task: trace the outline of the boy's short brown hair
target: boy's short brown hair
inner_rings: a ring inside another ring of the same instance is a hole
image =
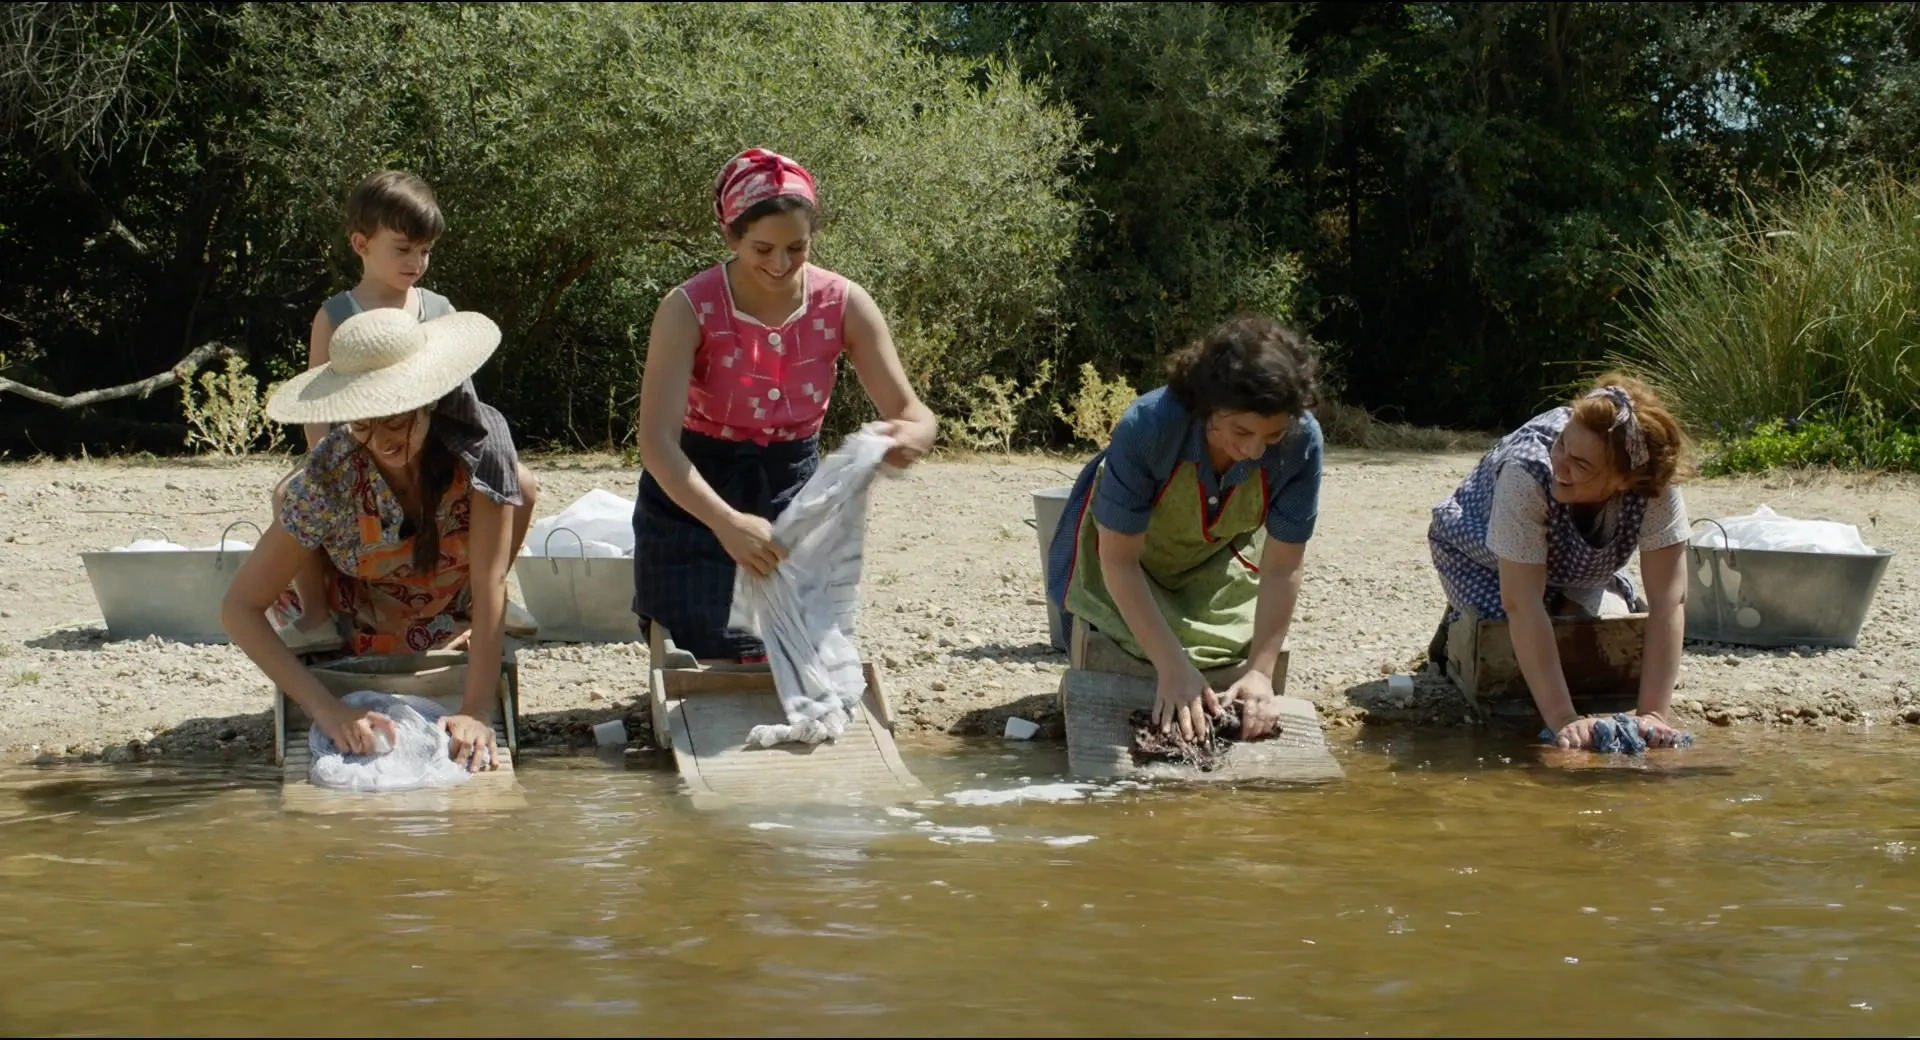
[[[416,242],[434,242],[445,232],[446,223],[431,187],[420,177],[403,171],[385,170],[369,175],[352,192],[347,201],[345,218],[347,234],[359,233],[371,237],[384,227]]]

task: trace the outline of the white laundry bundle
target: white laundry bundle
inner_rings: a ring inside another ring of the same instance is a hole
[[[232,538],[223,538],[219,543],[195,550],[191,550],[186,546],[168,540],[156,539],[137,539],[124,546],[111,547],[110,552],[131,552],[136,553],[159,552],[181,552],[192,551],[209,552],[216,551],[237,552],[250,550],[253,546],[244,540]]]
[[[397,739],[393,746],[367,755],[342,752],[317,724],[311,728],[308,744],[313,758],[308,777],[315,786],[364,792],[391,792],[454,786],[465,782],[472,776],[466,766],[451,760],[449,736],[439,723],[449,712],[430,698],[358,690],[341,698],[343,704],[384,714],[394,723]],[[383,734],[376,730],[376,742],[384,743]]]
[[[607,558],[632,557],[634,550],[634,532],[631,524],[636,502],[596,487],[569,505],[558,514],[532,522],[521,555],[537,557],[590,557]]]
[[[752,631],[765,643],[768,661],[788,724],[754,726],[747,744],[765,747],[788,742],[815,744],[841,737],[855,717],[866,686],[860,654],[853,641],[870,485],[878,471],[898,478],[900,471],[884,464],[884,456],[895,444],[879,424],[870,424],[849,436],[838,451],[827,457],[772,525],[772,537],[787,550],[784,561],[765,579],[742,567],[736,578],[730,624]]]
[[[1864,543],[1856,526],[1827,520],[1804,520],[1782,516],[1763,503],[1752,514],[1717,519],[1696,532],[1691,542],[1702,547],[1855,555],[1874,555],[1874,550]]]

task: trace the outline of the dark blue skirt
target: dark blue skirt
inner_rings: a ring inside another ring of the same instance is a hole
[[[749,632],[728,626],[737,566],[712,531],[673,501],[650,474],[642,472],[633,520],[635,539],[635,593],[633,608],[644,634],[652,621],[667,627],[677,647],[703,659],[737,660],[765,655],[764,645]],[[818,437],[766,445],[727,441],[683,429],[680,445],[695,469],[729,506],[774,521],[818,467]]]

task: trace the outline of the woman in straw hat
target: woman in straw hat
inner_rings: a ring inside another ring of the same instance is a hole
[[[728,626],[737,566],[765,575],[783,558],[770,526],[819,464],[818,440],[843,350],[896,442],[887,461],[904,468],[932,449],[936,419],[908,382],[881,311],[858,283],[808,262],[818,216],[814,179],[800,164],[770,151],[753,147],[729,161],[715,180],[714,213],[732,256],[670,291],[657,309],[650,335],[638,422],[643,465],[635,513],[635,612],[643,625],[663,624],[679,647],[702,659],[762,661],[765,647],[752,634]]]
[[[475,312],[457,312],[422,323],[397,308],[359,312],[341,323],[332,341],[330,361],[283,384],[266,405],[269,416],[279,422],[339,424],[312,450],[303,468],[289,482],[283,508],[235,576],[223,604],[223,624],[235,643],[343,749],[355,753],[372,753],[376,728],[395,741],[392,721],[377,713],[346,707],[318,683],[277,635],[266,611],[297,613],[290,584],[304,569],[317,569],[335,622],[354,655],[423,652],[467,640],[471,658],[462,710],[443,719],[453,755],[473,769],[492,767],[494,738],[491,721],[499,678],[508,569],[514,553],[512,508],[472,482],[464,464],[434,431],[433,404],[468,379],[492,354],[501,336],[493,321]]]

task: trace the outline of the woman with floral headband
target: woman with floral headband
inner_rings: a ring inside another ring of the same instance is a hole
[[[654,316],[643,378],[638,430],[643,466],[633,523],[636,538],[634,610],[642,625],[662,624],[680,648],[703,660],[763,661],[760,640],[728,625],[737,566],[765,576],[785,552],[772,538],[771,525],[819,464],[818,437],[832,394],[842,350],[897,443],[886,461],[908,467],[932,449],[937,421],[909,384],[881,311],[861,285],[808,262],[819,215],[814,179],[804,167],[771,151],[753,147],[729,161],[716,178],[713,209],[732,259],[708,268],[668,293]]]
[[[1610,373],[1576,401],[1537,416],[1497,443],[1451,496],[1434,508],[1428,536],[1433,559],[1450,605],[1429,654],[1436,661],[1444,656],[1446,627],[1468,606],[1485,619],[1507,618],[1517,662],[1553,742],[1564,748],[1593,747],[1596,721],[1575,715],[1552,627],[1552,617],[1645,612],[1649,615],[1635,718],[1648,745],[1668,745],[1682,739],[1671,723],[1670,707],[1681,656],[1687,584],[1682,560],[1689,527],[1678,481],[1688,444],[1676,419],[1648,387],[1628,377]],[[1647,595],[1638,595],[1625,567],[1638,550]]]

